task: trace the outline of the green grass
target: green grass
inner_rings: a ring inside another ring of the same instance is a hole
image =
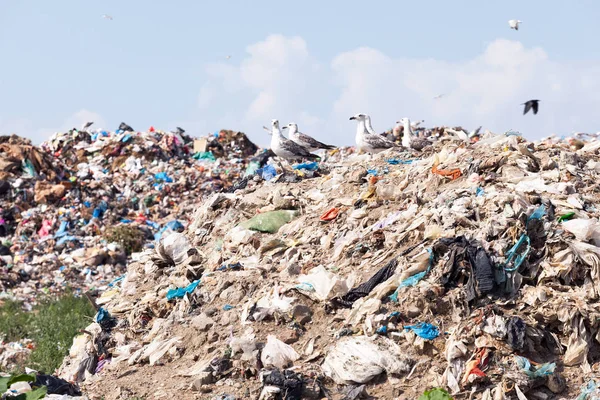
[[[0,336],[4,336],[4,341],[15,341],[26,338],[34,341],[35,347],[25,366],[50,374],[60,366],[72,343],[73,337],[77,335],[79,330],[90,324],[95,313],[94,308],[85,297],[75,297],[71,295],[66,295],[56,299],[47,299],[40,302],[30,313],[23,310],[20,303],[12,301],[6,301],[0,307]]]

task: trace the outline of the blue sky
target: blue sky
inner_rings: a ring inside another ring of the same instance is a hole
[[[599,1],[421,1],[384,1],[369,3],[357,1],[224,1],[220,2],[139,0],[90,2],[78,0],[1,0],[0,11],[0,134],[16,133],[41,141],[55,131],[79,125],[85,120],[94,119],[101,128],[115,129],[122,120],[140,130],[153,126],[167,130],[179,125],[197,136],[223,128],[243,130],[262,145],[267,140],[261,128],[273,118],[297,122],[302,131],[337,144],[350,144],[355,130],[348,117],[359,112],[371,114],[375,130],[384,131],[402,117],[426,120],[425,125],[461,124],[470,129],[480,125],[495,132],[517,129],[530,138],[600,130],[600,48],[594,38],[600,37]],[[520,103],[532,98],[542,99],[538,116],[523,116]],[[509,29],[507,21],[514,18],[524,21],[519,32]],[[434,101],[433,97],[443,92],[447,95]],[[102,19],[103,14],[112,15],[113,20]]]

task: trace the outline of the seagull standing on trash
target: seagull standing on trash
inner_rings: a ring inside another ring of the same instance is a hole
[[[410,120],[407,118],[403,118],[398,122],[404,125],[402,142],[402,146],[408,149],[409,148],[420,151],[431,144],[429,140],[417,137],[413,134]]]
[[[289,139],[298,144],[304,147],[311,152],[316,151],[322,149],[328,150],[335,149],[337,146],[328,145],[321,142],[306,134],[299,132],[297,124],[292,122],[285,126],[281,129],[289,129],[288,132]]]
[[[284,137],[282,133],[277,119],[273,119],[271,125],[272,125],[271,134],[272,135],[271,142],[271,149],[276,156],[288,160],[316,159],[320,157],[316,155],[312,154],[304,147]]]
[[[522,21],[514,19],[512,19],[508,21],[510,28],[518,31],[519,27],[519,24],[523,22]]]
[[[530,111],[528,110],[533,110],[533,114],[535,115],[538,113],[539,103],[540,100],[530,100],[525,103],[522,103],[522,105],[525,105],[523,115],[527,114]]]
[[[355,138],[358,149],[366,151],[370,153],[377,153],[397,146],[396,144],[385,137],[376,133],[371,126],[371,120],[369,116],[365,114],[359,113],[349,119],[358,121],[356,134]]]

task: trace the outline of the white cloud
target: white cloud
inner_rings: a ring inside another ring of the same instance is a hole
[[[248,56],[237,66],[224,64],[207,66],[209,78],[202,91],[210,91],[214,105],[236,97],[227,108],[228,114],[239,118],[217,121],[245,131],[261,144],[266,144],[266,137],[260,128],[276,117],[284,123],[295,120],[303,131],[313,134],[323,140],[341,144],[351,144],[355,127],[347,118],[358,112],[371,113],[375,129],[382,131],[390,127],[400,118],[425,119],[427,125],[462,125],[469,129],[480,125],[497,132],[515,128],[531,139],[556,133],[567,135],[576,130],[598,131],[598,121],[595,114],[600,105],[600,63],[572,63],[556,61],[541,48],[528,48],[519,42],[502,39],[491,42],[481,54],[459,62],[429,59],[392,58],[375,49],[365,47],[338,54],[329,63],[319,62],[311,54],[303,38],[272,35],[262,41],[247,47]],[[531,99],[541,99],[540,114],[523,116],[521,103]],[[218,116],[222,104],[203,108]],[[432,98],[441,93],[447,94],[440,99]]]

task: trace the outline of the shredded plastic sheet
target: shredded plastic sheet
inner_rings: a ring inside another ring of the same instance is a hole
[[[532,366],[530,361],[526,358],[521,356],[515,355],[516,362],[519,367],[525,374],[531,378],[538,378],[553,374],[556,367],[556,363],[545,363],[534,366]]]

